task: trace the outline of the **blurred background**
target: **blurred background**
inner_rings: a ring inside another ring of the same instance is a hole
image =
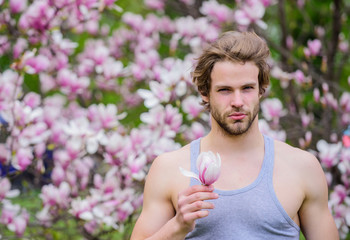
[[[177,0],[0,0],[0,231],[0,239],[128,239],[141,208],[144,181],[153,159],[161,153],[174,150],[209,133],[209,115],[200,104],[200,98],[191,80],[191,72],[202,49],[225,31],[254,31],[266,41],[271,50],[271,85],[261,103],[259,126],[264,134],[311,152],[318,158],[325,172],[329,187],[329,206],[334,217],[342,239],[349,239],[350,213],[350,50],[349,46],[350,2],[345,0],[235,0]]]

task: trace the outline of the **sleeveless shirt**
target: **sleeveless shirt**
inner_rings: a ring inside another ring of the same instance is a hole
[[[215,209],[209,209],[209,216],[196,220],[195,229],[187,235],[185,239],[199,239],[203,240],[207,239],[228,240],[299,240],[300,228],[288,215],[278,200],[274,190],[272,180],[273,176],[274,156],[274,139],[264,135],[264,150],[265,148],[264,159],[258,177],[249,185],[240,189],[232,190],[223,190],[215,189],[214,191],[219,195],[219,199],[207,200],[214,203]],[[191,171],[198,173],[196,166],[196,160],[200,152],[200,139],[192,141],[190,146],[191,158]],[[198,180],[191,178],[190,186],[200,184]]]

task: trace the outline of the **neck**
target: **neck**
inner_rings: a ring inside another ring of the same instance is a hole
[[[263,136],[259,129],[258,124],[258,117],[256,117],[248,131],[243,134],[239,135],[231,135],[227,133],[216,123],[214,119],[212,119],[212,128],[208,135],[203,138],[203,149],[212,149],[213,151],[220,152],[224,154],[236,153],[240,153],[244,154],[244,153],[252,151],[254,149],[260,148],[264,145],[264,141]]]

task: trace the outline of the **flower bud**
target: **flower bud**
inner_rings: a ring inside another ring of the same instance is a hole
[[[214,183],[218,178],[220,174],[221,163],[221,159],[219,154],[215,155],[213,152],[209,151],[210,152],[203,152],[198,156],[197,161],[197,166],[199,174],[199,178],[203,185],[210,185]]]

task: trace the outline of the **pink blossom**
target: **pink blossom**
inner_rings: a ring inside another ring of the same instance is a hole
[[[13,56],[15,59],[20,57],[20,56],[28,46],[27,40],[23,38],[18,38],[14,46],[13,47]]]
[[[49,60],[46,56],[42,55],[37,55],[39,56],[32,57],[27,59],[25,63],[26,65],[26,72],[30,74],[39,73],[43,71],[47,70],[50,65],[50,61]]]
[[[89,233],[92,234],[98,229],[99,225],[97,221],[93,220],[88,222],[87,221],[84,225],[84,229]]]
[[[320,100],[320,92],[318,88],[315,88],[313,91],[313,95],[315,102],[319,102]]]
[[[271,98],[269,99],[265,99],[261,104],[262,114],[266,120],[270,121],[272,120],[276,123],[278,123],[279,122],[279,118],[285,116],[286,114],[286,110],[283,109],[282,102],[277,98]]]
[[[8,228],[14,232],[16,232],[15,233],[17,237],[21,237],[24,233],[25,229],[26,229],[29,217],[29,215],[27,214],[22,214],[22,216],[19,216],[15,217],[12,223],[8,225]]]
[[[129,157],[127,161],[128,163],[128,171],[130,171],[131,175],[132,178],[137,180],[140,181],[144,180],[146,176],[146,172],[145,172],[147,161],[146,155],[145,154],[141,154],[141,155],[136,157],[131,155]]]
[[[170,99],[171,94],[167,85],[155,81],[151,81],[149,85],[150,86],[150,90],[140,89],[139,88],[138,93],[145,101],[144,103],[147,108],[151,108],[154,107],[160,103],[164,102],[168,102]]]
[[[43,186],[40,196],[42,200],[44,205],[53,206],[57,205],[61,208],[66,208],[69,206],[70,198],[70,194],[71,190],[69,184],[66,182],[62,182],[59,187],[55,187],[55,186],[51,184]]]
[[[304,84],[309,83],[311,82],[311,78],[310,77],[306,77],[302,71],[301,70],[297,70],[294,74],[294,78],[297,83],[300,84]]]
[[[292,49],[294,45],[294,41],[292,37],[293,36],[288,35],[286,40],[286,44],[288,49]]]
[[[304,149],[310,145],[312,138],[312,133],[311,131],[307,131],[305,134],[305,136],[306,137],[302,138],[299,139],[299,143],[300,147]]]
[[[57,164],[53,169],[52,171],[51,178],[55,186],[59,186],[63,181],[65,178],[65,172],[63,168],[59,165]]]
[[[93,218],[93,214],[92,216],[91,210],[93,206],[93,202],[89,199],[82,199],[79,197],[71,201],[71,208],[69,211],[71,214],[77,218],[80,218],[86,220],[92,220]]]
[[[12,161],[12,165],[16,168],[22,171],[23,171],[31,164],[34,157],[31,149],[29,148],[20,148],[13,157]]]
[[[264,29],[268,28],[267,27],[266,23],[261,20],[263,17],[265,13],[265,7],[263,3],[259,0],[250,0],[252,1],[248,1],[244,2],[243,6],[234,13],[234,17],[237,23],[242,26],[246,28],[252,23],[256,23],[260,28]]]
[[[343,180],[344,183],[348,185],[346,186],[349,187],[350,185],[349,185],[350,183],[348,179],[347,179],[350,174],[350,148],[343,148],[341,151],[340,158],[340,162],[337,167],[339,167],[338,168],[346,180],[345,181]]]
[[[320,40],[318,39],[314,39],[316,40],[308,40],[307,44],[308,46],[309,47],[304,50],[306,56],[317,56],[320,52],[322,45]]]
[[[195,0],[179,0],[182,2],[186,4],[187,5],[193,5],[195,2]]]
[[[32,124],[23,129],[19,136],[19,140],[18,140],[22,147],[26,147],[30,145],[33,145],[42,143],[46,141],[50,136],[50,131],[47,126],[44,122],[39,122]]]
[[[132,152],[138,153],[142,153],[147,148],[148,148],[151,143],[151,139],[149,137],[151,133],[152,135],[152,131],[148,129],[132,129],[129,135],[129,138],[125,141],[127,146],[128,145],[131,144],[130,149],[134,151]],[[124,148],[123,151],[125,154],[124,156],[127,158],[131,153],[128,148]]]
[[[163,10],[164,8],[164,0],[144,0],[146,6],[152,9],[159,10]]]
[[[27,0],[9,0],[10,9],[12,13],[19,13],[23,11],[24,11],[27,6]]]
[[[109,104],[106,106],[102,104],[98,104],[100,105],[91,105],[88,109],[87,116],[88,118],[91,122],[92,127],[97,130],[102,129],[100,128],[107,129],[114,128],[118,126],[119,124],[119,120],[125,117],[127,115],[123,114],[117,115],[117,110],[118,112],[116,105],[112,104]]]
[[[151,130],[157,131],[158,135],[162,137],[174,137],[176,133],[179,129],[181,125],[182,121],[182,115],[180,114],[178,109],[174,108],[170,105],[168,105],[164,108],[163,106],[159,105],[150,110],[149,112],[143,113],[141,114],[140,119],[149,126]]]
[[[224,4],[220,4],[215,0],[210,0],[208,1],[204,1],[200,9],[200,12],[205,15],[206,15],[211,18],[215,21],[221,24],[232,20],[232,10],[225,5]]]
[[[350,93],[348,92],[344,92],[341,96],[339,101],[341,109],[346,112],[350,112]]]
[[[348,196],[348,192],[346,188],[342,185],[338,185],[334,187],[334,191],[330,194],[330,199],[329,204],[332,205],[338,205],[344,203],[345,199],[346,200],[349,202],[350,202],[350,198]]]
[[[42,73],[39,74],[39,77],[41,85],[41,90],[45,93],[55,88],[57,85],[53,76],[50,75],[42,72]]]
[[[297,5],[299,9],[303,9],[305,4],[305,0],[297,0]]]
[[[178,132],[180,127],[182,123],[182,116],[179,112],[179,109],[177,108],[172,107],[169,103],[167,106],[166,104],[165,110],[164,123],[171,127],[170,128],[170,129],[176,132]]]
[[[2,212],[0,219],[0,223],[7,225],[8,229],[16,234],[17,237],[21,237],[23,234],[26,228],[29,218],[29,214],[23,209],[21,209],[19,205],[14,205],[10,202],[6,200],[5,200],[1,203],[3,203],[3,207]]]
[[[197,122],[193,122],[190,128],[185,131],[184,132],[185,138],[189,141],[191,141],[205,136],[206,132],[205,128],[204,127],[201,123]]]
[[[192,96],[188,96],[190,97],[185,98],[182,103],[182,108],[184,112],[188,114],[188,119],[190,120],[195,118],[199,116],[199,114],[203,111],[203,107],[200,103],[200,101],[201,101],[199,97]]]
[[[335,221],[336,226],[339,232],[339,235],[340,239],[346,239],[347,235],[348,235],[349,231],[348,225],[350,224],[350,209],[348,206],[348,204],[339,204],[341,205],[336,205],[332,207],[333,216]]]
[[[127,12],[123,14],[122,19],[123,22],[131,26],[133,29],[138,30],[139,30],[140,26],[142,26],[143,17],[140,15],[135,14],[130,12]]]
[[[70,39],[64,38],[62,32],[56,29],[52,31],[52,35],[53,43],[54,47],[59,49],[59,53],[63,53],[65,55],[69,55],[73,53],[74,51],[78,46],[79,45],[75,42],[72,42]]]
[[[324,139],[318,141],[316,146],[318,151],[319,151],[318,155],[321,162],[323,166],[329,168],[336,165],[339,161],[339,155],[342,145],[340,142],[336,144],[330,144],[323,140]]]
[[[182,42],[185,44],[189,44],[190,40],[195,37],[199,37],[201,40],[210,42],[218,38],[219,33],[218,28],[217,28],[211,24],[209,22],[207,18],[199,18],[195,19],[191,16],[187,16],[187,17],[178,18],[175,22],[175,24],[176,32],[183,38]]]
[[[91,59],[93,59],[95,63],[95,64],[99,65],[103,63],[107,58],[109,55],[109,50],[101,43],[99,42],[95,44],[87,44],[87,47],[90,52],[89,54],[90,54]],[[94,48],[91,48],[92,47]]]
[[[349,48],[349,43],[345,41],[341,41],[338,46],[339,50],[344,53],[348,52]]]
[[[23,101],[25,104],[26,105],[32,108],[33,110],[36,106],[37,108],[41,102],[41,98],[38,94],[33,92],[29,92],[24,98]]]
[[[316,36],[319,38],[323,38],[325,34],[326,31],[324,27],[320,26],[316,26],[315,29]]]
[[[219,178],[221,165],[221,159],[219,154],[217,152],[216,156],[213,152],[209,151],[210,152],[201,152],[198,157],[196,161],[196,165],[198,170],[198,175],[192,172],[185,170],[184,169],[180,167],[180,170],[183,175],[188,177],[192,177],[196,179],[202,183],[204,185],[210,185],[212,184]]]
[[[9,40],[7,36],[2,35],[1,37],[0,35],[0,54],[1,56],[5,54],[5,53],[9,51],[11,46]]]
[[[109,139],[105,147],[106,152],[112,155],[114,155],[121,151],[123,148],[123,146],[125,143],[126,142],[125,137],[116,132],[114,132],[107,138]],[[132,132],[134,130],[133,128]]]
[[[67,69],[63,69],[58,72],[57,81],[58,83],[61,87],[62,92],[66,93],[68,95],[82,94],[83,92],[87,90],[87,89],[90,84],[90,80],[86,77],[79,77],[74,73]]]
[[[36,218],[40,223],[42,225],[46,227],[50,227],[52,224],[53,217],[50,213],[49,211],[50,207],[48,206],[44,206],[41,210],[36,213]]]
[[[4,144],[0,143],[0,164],[7,164],[11,157],[11,153],[9,148]]]
[[[55,12],[55,10],[50,6],[49,6],[47,1],[34,1],[29,7],[21,16],[19,20],[19,24],[20,28],[25,29],[32,28],[43,32],[50,28],[51,26],[50,22],[54,16]]]
[[[5,198],[10,198],[18,196],[20,194],[19,190],[15,189],[11,190],[11,184],[8,178],[0,178],[0,187],[1,185],[0,192],[0,201],[1,201]]]
[[[42,117],[43,113],[43,109],[39,107],[39,108],[32,109],[31,107],[27,106],[23,106],[23,103],[19,101],[16,101],[14,105],[14,119],[17,126],[20,126],[25,127],[26,125],[27,124],[38,120]]]
[[[325,104],[331,107],[336,110],[338,109],[338,102],[337,100],[331,92],[326,92],[328,93],[324,94],[323,98],[321,98],[321,102],[323,99],[324,104]]]
[[[272,67],[271,74],[274,78],[276,78],[280,80],[280,84],[282,88],[286,88],[289,84],[289,81],[293,79],[294,78],[293,74],[283,71],[281,68],[276,65],[275,65]]]
[[[286,141],[287,137],[286,132],[283,130],[277,130],[271,129],[268,123],[264,119],[260,119],[259,122],[259,128],[261,132],[265,135],[269,136],[274,139],[284,142]]]
[[[158,26],[160,31],[163,32],[170,34],[174,33],[175,29],[174,23],[168,16],[164,16],[159,19],[159,26]]]
[[[313,113],[305,114],[307,113],[303,112],[301,114],[301,118],[302,126],[305,128],[310,125],[311,122],[313,121],[314,117]]]
[[[82,159],[77,159],[73,161],[72,165],[76,175],[78,178],[80,182],[80,189],[84,190],[86,187],[89,179],[89,175],[90,171],[93,166],[93,162],[91,158],[89,157],[85,157]]]
[[[113,80],[117,77],[121,76],[123,72],[123,66],[122,62],[113,60],[112,58],[109,58],[102,64],[101,69],[101,70],[104,76],[104,78],[109,79],[113,79]]]

